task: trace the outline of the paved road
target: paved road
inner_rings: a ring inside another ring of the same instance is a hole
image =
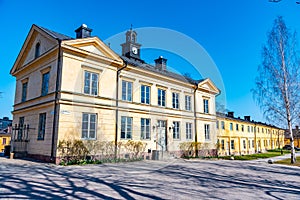
[[[187,161],[181,159],[169,161],[144,161],[138,162],[100,165],[68,166],[66,167],[49,164],[13,159],[0,158],[0,199],[62,199],[172,199],[260,199],[300,199],[300,168],[269,164],[265,160],[255,161],[191,160]]]

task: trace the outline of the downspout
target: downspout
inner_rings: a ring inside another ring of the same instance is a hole
[[[54,105],[54,113],[52,131],[51,151],[51,154],[50,161],[54,161],[54,150],[56,149],[55,146],[55,136],[56,126],[58,119],[57,106],[58,108],[58,97],[59,89],[60,75],[61,57],[61,40],[57,38],[58,44],[58,50],[57,65],[56,82],[55,94]]]
[[[118,114],[119,108],[118,109],[119,101],[119,76],[122,70],[126,68],[127,67],[127,63],[124,59],[124,63],[123,66],[119,69],[117,70],[116,77],[116,106],[115,121],[116,121],[115,124],[115,160],[117,157],[117,151],[118,135],[118,116],[119,118]]]
[[[196,84],[196,87],[194,91],[194,122],[195,138],[195,149],[196,155],[194,156],[198,157],[198,146],[197,141],[198,143],[197,134],[197,121],[196,116],[197,118],[196,111],[196,107],[197,109],[196,104],[196,92],[198,88],[198,84]]]

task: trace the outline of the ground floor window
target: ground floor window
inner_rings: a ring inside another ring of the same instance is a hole
[[[210,140],[210,128],[209,124],[205,124],[204,126],[205,136],[205,140]]]
[[[192,123],[186,123],[186,138],[187,140],[191,140],[192,138]]]
[[[231,140],[231,149],[235,149],[234,144],[234,140]]]
[[[44,140],[45,134],[46,117],[46,113],[41,113],[39,116],[39,123],[38,134],[38,138],[36,139],[40,140]]]
[[[178,122],[173,122],[173,139],[180,139],[180,130],[179,132],[180,128],[180,123]]]
[[[96,139],[96,133],[97,115],[92,113],[83,113],[82,118],[82,139]]]
[[[243,140],[243,148],[246,149],[246,142],[247,141]]]
[[[141,139],[150,139],[150,119],[142,118],[141,119]]]
[[[132,117],[130,117],[122,116],[121,119],[121,139],[132,139]]]
[[[223,138],[221,141],[221,149],[224,150],[225,150],[225,142]]]

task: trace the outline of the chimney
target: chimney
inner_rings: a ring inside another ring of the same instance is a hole
[[[233,118],[234,118],[234,112],[228,112],[228,115],[226,116]]]
[[[155,62],[155,68],[161,71],[166,71],[166,65],[167,59],[163,58],[163,56],[159,56],[159,58],[154,60]]]
[[[250,116],[244,116],[244,120],[248,121],[252,121],[250,119]]]
[[[297,131],[299,128],[299,126],[297,125],[295,127]]]
[[[91,35],[92,29],[88,28],[86,24],[82,24],[80,27],[75,30],[76,34],[76,38],[78,39],[80,38],[84,38],[91,37]]]

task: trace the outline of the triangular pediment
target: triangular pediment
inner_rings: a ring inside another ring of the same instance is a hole
[[[73,50],[77,50],[76,49],[85,51],[91,54],[97,55],[121,62],[122,62],[122,59],[112,50],[103,42],[97,37],[90,37],[86,38],[78,39],[66,41],[63,42],[63,45],[70,46],[76,48]]]
[[[36,46],[39,42],[40,47],[39,48],[39,55],[42,55],[46,53],[55,47],[58,43],[56,39],[45,31],[39,27],[35,25],[32,25],[32,26],[19,53],[19,54],[11,70],[11,74],[13,74],[34,60],[35,60],[35,52]]]
[[[199,83],[198,84],[198,89],[206,91],[217,95],[218,93],[219,95],[220,91],[211,80],[207,78],[207,79],[204,80]]]

